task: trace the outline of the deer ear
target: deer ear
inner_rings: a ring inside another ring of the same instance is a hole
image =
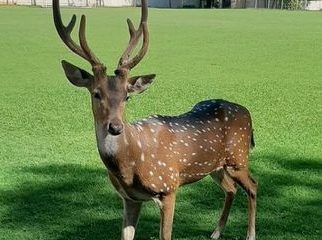
[[[131,77],[128,81],[128,85],[127,90],[128,88],[128,93],[141,93],[147,89],[153,81],[156,76],[155,74],[151,74],[149,75],[139,76]]]
[[[62,62],[62,66],[65,72],[65,74],[69,81],[74,85],[78,87],[89,87],[90,83],[93,79],[94,78],[91,74],[84,70],[79,68],[76,66],[68,62],[63,60]]]

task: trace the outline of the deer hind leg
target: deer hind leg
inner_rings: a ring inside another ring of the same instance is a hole
[[[175,203],[176,196],[175,193],[170,193],[172,194],[162,196],[161,198],[156,201],[158,203],[160,210],[161,215],[160,232],[160,239],[163,240],[171,240],[172,230],[173,219],[174,215]]]
[[[217,226],[211,236],[212,239],[218,239],[223,231],[225,227],[230,211],[237,189],[234,181],[227,173],[224,169],[221,169],[217,171],[210,174],[213,179],[222,189],[225,193],[225,200],[223,208],[221,215],[217,224]]]
[[[230,176],[244,189],[248,196],[248,223],[247,240],[255,240],[255,224],[256,204],[257,184],[255,180],[249,175],[249,172],[247,168],[236,169],[234,168],[227,167],[227,171]]]
[[[142,202],[137,202],[127,199],[123,198],[124,213],[123,218],[122,236],[121,240],[132,240],[134,239],[135,231],[138,220],[141,207],[142,206]]]

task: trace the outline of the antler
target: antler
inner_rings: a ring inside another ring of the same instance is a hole
[[[147,4],[146,0],[142,0],[141,3],[142,7],[141,8],[141,21],[138,29],[136,30],[131,20],[127,18],[128,29],[129,27],[130,38],[128,46],[122,55],[119,61],[118,68],[125,68],[130,70],[133,68],[142,60],[146,53],[148,49],[149,41],[149,35],[147,26],[148,10]],[[130,56],[132,52],[138,43],[139,39],[143,33],[143,41],[142,46],[140,50],[136,56],[131,59],[130,60]]]
[[[92,66],[96,65],[101,63],[88,46],[85,35],[86,16],[82,15],[81,18],[79,32],[79,38],[80,46],[73,41],[70,35],[75,25],[76,21],[76,16],[75,14],[73,15],[71,20],[67,26],[64,26],[63,22],[62,22],[59,4],[59,0],[53,0],[53,14],[55,26],[58,33],[63,42],[66,44],[69,49],[86,60],[89,61]]]

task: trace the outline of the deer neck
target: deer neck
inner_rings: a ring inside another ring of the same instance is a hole
[[[124,178],[131,178],[135,164],[136,159],[140,152],[142,147],[139,134],[134,127],[126,123],[125,123],[123,132],[120,135],[114,136],[109,133],[106,126],[102,124],[96,122],[95,126],[97,142],[98,149],[102,160],[108,169],[108,170],[117,175],[121,175],[123,179]]]

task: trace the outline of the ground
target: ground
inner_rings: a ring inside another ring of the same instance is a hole
[[[131,100],[128,105],[127,116],[130,121],[152,114],[178,114],[188,110],[198,101],[210,98],[222,98],[242,104],[251,111],[254,123],[256,146],[251,155],[250,163],[252,175],[259,181],[257,225],[258,240],[274,239],[319,240],[322,234],[322,150],[321,146],[322,132],[322,16],[322,12],[300,12],[265,10],[178,10],[150,9],[151,46],[148,56],[133,73],[142,74],[157,73],[157,81],[146,93]],[[70,53],[58,38],[53,26],[50,9],[15,7],[0,7],[0,164],[0,239],[29,239],[119,239],[121,224],[121,201],[106,179],[106,172],[97,154],[89,98],[87,92],[71,86],[64,77],[59,60],[66,59],[85,68],[90,69],[87,63]],[[182,188],[178,193],[174,227],[174,239],[204,240],[209,238],[223,203],[224,195],[209,177],[202,181]],[[88,15],[88,40],[95,52],[107,65],[111,74],[128,40],[125,18],[129,16],[137,21],[139,14],[139,9],[63,9],[63,15],[66,22],[73,12]],[[223,239],[245,239],[247,226],[246,196],[239,190]],[[138,229],[138,239],[157,239],[158,234],[159,214],[156,206],[150,202],[143,210]]]

